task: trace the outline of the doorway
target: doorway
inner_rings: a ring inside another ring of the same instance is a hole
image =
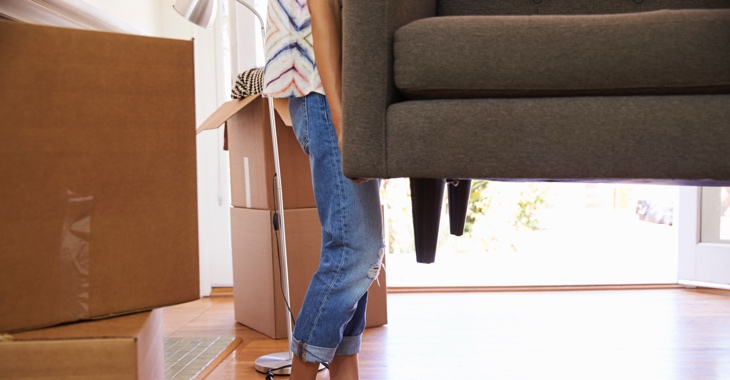
[[[701,188],[689,187],[682,188],[680,193],[681,215],[682,223],[679,230],[679,244],[680,248],[679,263],[679,283],[690,286],[700,286],[730,289],[730,187],[707,187]]]
[[[680,188],[674,186],[588,183],[544,183],[475,181],[472,186],[466,233],[459,238],[448,234],[448,216],[444,207],[435,264],[428,265],[415,263],[408,179],[390,179],[383,184],[383,193],[389,253],[385,261],[389,287],[472,287],[648,284],[676,284],[678,263],[678,230],[674,212]]]

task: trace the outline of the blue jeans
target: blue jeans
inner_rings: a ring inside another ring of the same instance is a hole
[[[304,97],[290,98],[289,105],[295,134],[304,151],[309,155],[315,199],[322,228],[322,246],[319,267],[311,281],[295,324],[291,350],[302,360],[308,362],[329,362],[337,355],[350,355],[359,353],[362,333],[365,327],[365,311],[367,303],[367,290],[379,273],[384,250],[382,218],[379,193],[380,181],[376,180],[356,184],[342,174],[341,155],[336,134],[325,97],[315,92]]]

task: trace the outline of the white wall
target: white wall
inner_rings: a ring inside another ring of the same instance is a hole
[[[261,30],[261,26],[258,20],[250,10],[243,6],[235,6],[235,20],[234,24],[237,28],[233,34],[235,36],[233,58],[233,66],[237,68],[239,73],[251,68],[258,67],[262,67],[264,63]],[[267,2],[266,0],[243,0],[255,7],[265,23]],[[230,0],[232,4],[236,2],[234,0]]]
[[[85,2],[118,18],[130,25],[145,32],[145,34],[152,36],[162,36],[161,14],[163,1],[135,0],[84,0]]]

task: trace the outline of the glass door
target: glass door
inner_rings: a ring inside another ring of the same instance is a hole
[[[473,181],[465,235],[450,236],[447,209],[444,205],[435,264],[416,264],[410,196],[408,196],[409,183],[407,179],[390,179],[383,183],[383,197],[389,250],[385,265],[389,288],[538,286],[575,286],[643,284],[676,284],[678,259],[676,211],[679,187],[673,186],[627,184]]]
[[[687,187],[680,190],[679,247],[678,282],[685,285],[710,287],[730,289],[730,187],[707,187],[701,188]]]

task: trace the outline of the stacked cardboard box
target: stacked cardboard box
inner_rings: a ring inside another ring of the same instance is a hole
[[[161,319],[161,310],[157,309],[150,312],[145,312],[88,322],[71,324],[19,333],[15,334],[0,342],[0,377],[6,379],[164,379],[164,355]]]
[[[281,289],[280,261],[281,236],[273,229],[272,218],[277,206],[274,159],[268,100],[258,95],[225,103],[198,128],[199,132],[226,125],[226,144],[229,150],[231,174],[231,214],[235,315],[238,322],[274,338],[287,338],[286,316],[288,312]],[[293,132],[287,99],[274,99],[274,105],[284,207],[285,237],[291,310],[296,319],[310,280],[318,266],[321,244],[321,230],[312,188],[309,158],[302,150]],[[387,324],[387,312],[385,274],[382,270],[378,282],[370,288],[367,318],[368,327]]]
[[[142,312],[199,298],[193,54],[193,42],[23,24],[0,21],[0,28],[0,190],[0,333],[10,333],[14,342],[3,342],[0,378],[10,378],[19,365],[30,366],[40,356],[21,354],[44,346],[44,372],[60,379],[66,368],[78,373],[115,373],[118,364],[130,370],[130,378],[142,377],[129,363],[86,360],[112,344],[108,337],[120,338],[126,346],[126,358],[141,350],[151,350],[162,341],[138,338],[146,330],[146,338],[157,334],[149,313],[109,323],[125,324],[125,332],[106,330],[108,324],[84,321]],[[43,328],[68,323],[79,324],[59,332]]]

